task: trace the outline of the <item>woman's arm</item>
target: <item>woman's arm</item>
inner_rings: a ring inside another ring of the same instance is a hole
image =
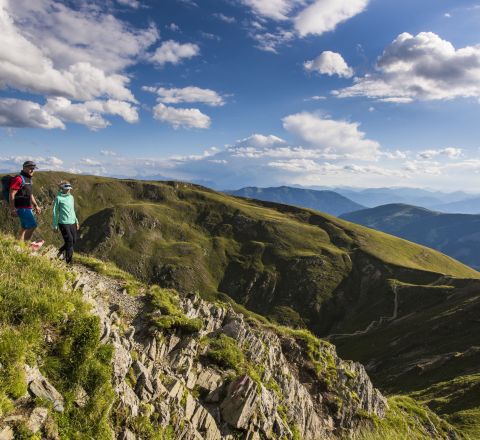
[[[54,201],[53,207],[53,211],[52,226],[54,230],[58,229],[58,197],[56,197]]]

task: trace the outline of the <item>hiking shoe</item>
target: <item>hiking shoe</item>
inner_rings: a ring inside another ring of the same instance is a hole
[[[34,251],[38,251],[43,245],[45,242],[45,240],[37,240],[39,241],[35,241],[30,244],[30,248]]]

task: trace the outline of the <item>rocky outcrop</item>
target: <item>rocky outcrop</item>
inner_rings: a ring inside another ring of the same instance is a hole
[[[372,385],[362,365],[341,360],[330,343],[316,339],[309,333],[276,327],[236,312],[230,306],[205,301],[196,295],[178,296],[173,292],[164,293],[175,306],[155,307],[150,293],[144,291],[135,296],[128,295],[123,282],[99,274],[81,266],[76,266],[73,288],[81,290],[85,301],[91,305],[91,312],[99,317],[101,342],[113,346],[112,383],[117,397],[111,416],[115,439],[138,440],[146,438],[140,426],[147,427],[166,438],[187,440],[280,439],[310,440],[345,438],[374,417],[384,417],[387,407],[386,400]],[[13,428],[20,422],[31,432],[52,439],[60,438],[54,429],[45,434],[54,411],[63,412],[65,403],[64,398],[36,366],[25,365],[28,393],[9,420],[0,420],[0,439],[12,439]],[[80,386],[75,392],[73,403],[79,407],[87,406],[91,396]]]
[[[131,297],[119,286],[102,276],[79,267],[80,275],[76,285],[83,290],[84,296],[101,320],[103,342],[110,342],[114,347],[113,369],[115,390],[119,398],[119,406],[116,410],[124,416],[122,429],[117,433],[118,438],[131,439],[138,438],[133,421],[140,416],[150,419],[157,427],[180,439],[234,439],[240,432],[247,439],[337,438],[350,432],[362,424],[364,415],[383,417],[387,408],[386,400],[372,385],[362,365],[341,360],[332,345],[319,340],[316,353],[309,353],[309,341],[299,333],[277,330],[247,319],[227,306],[207,302],[194,295],[178,298],[179,306],[188,319],[200,319],[202,323],[200,331],[192,334],[181,330],[161,330],[152,328],[146,316],[150,306],[147,296]],[[208,342],[221,335],[232,338],[245,359],[243,367],[227,366],[208,357]]]

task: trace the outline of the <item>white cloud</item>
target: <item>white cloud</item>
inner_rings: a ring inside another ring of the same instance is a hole
[[[430,32],[422,32],[415,36],[405,33],[398,36],[385,50],[378,60],[376,73],[356,79],[354,85],[335,92],[338,97],[346,97],[363,96],[388,102],[407,103],[416,100],[447,100],[462,97],[472,97],[480,99],[480,45],[457,49],[449,42]]]
[[[165,122],[171,125],[176,129],[181,128],[193,128],[206,129],[210,127],[211,121],[209,117],[201,112],[199,109],[193,108],[175,108],[167,106],[159,102],[154,108],[154,118],[162,122]]]
[[[296,5],[303,2],[300,0],[243,0],[243,3],[253,9],[254,12],[260,16],[276,20],[288,20],[288,15]]]
[[[17,171],[25,161],[29,160],[33,160],[41,170],[53,170],[60,169],[64,162],[59,158],[55,156],[44,157],[42,156],[27,156],[23,155],[19,156],[0,157],[0,168],[5,169],[12,171]]]
[[[341,23],[357,15],[365,10],[370,0],[316,0],[309,6],[299,13],[294,19],[294,25],[296,30],[301,37],[311,34],[320,35],[326,32],[332,31]]]
[[[316,95],[309,98],[305,98],[304,101],[316,101],[324,100],[328,99],[324,96],[318,95]]]
[[[118,3],[124,5],[129,6],[136,9],[140,7],[140,1],[138,0],[117,0]]]
[[[172,40],[170,40],[163,43],[148,60],[161,67],[168,63],[176,65],[185,59],[189,59],[199,55],[200,49],[197,44],[189,43],[182,44]]]
[[[274,135],[253,134],[246,138],[240,140],[236,142],[236,147],[242,147],[265,148],[269,148],[286,144],[286,141]]]
[[[365,133],[359,131],[359,123],[343,121],[338,121],[326,118],[318,114],[306,112],[302,112],[288,116],[283,119],[283,125],[286,130],[292,133],[311,146],[326,153],[331,153],[341,155],[347,157],[371,160],[377,157],[380,146],[378,142],[365,138]]]
[[[100,150],[100,154],[103,156],[112,157],[114,157],[118,155],[118,153],[112,150]]]
[[[93,159],[86,157],[88,158],[85,158],[81,159],[79,163],[83,165],[96,167],[102,165],[102,163]]]
[[[133,123],[138,122],[138,114],[137,109],[133,107],[130,103],[113,100],[108,100],[104,101],[100,100],[89,101],[81,103],[73,103],[67,99],[58,97],[60,98],[49,98],[44,108],[50,114],[66,122],[72,122],[84,125],[93,130],[105,128],[111,124],[100,115],[105,114],[121,116],[126,122]]]
[[[305,37],[311,34],[320,35],[326,32],[332,31],[341,23],[364,11],[370,0],[242,0],[243,4],[251,8],[258,19],[250,23],[249,30],[250,36],[256,40],[259,49],[276,53],[279,46],[289,42],[296,37]],[[268,20],[272,20],[281,24],[275,31],[266,31],[263,24]]]
[[[234,17],[225,15],[226,14],[220,13],[214,13],[213,16],[222,21],[226,23],[231,24],[236,22],[236,20]]]
[[[158,38],[158,31],[153,25],[146,29],[136,29],[97,6],[89,8],[85,7],[73,9],[67,6],[67,2],[60,2],[52,0],[17,0],[13,1],[1,0],[3,13],[7,12],[13,25],[18,33],[33,44],[41,42],[39,48],[46,59],[50,60],[55,68],[62,70],[79,62],[84,62],[103,70],[108,73],[117,72],[135,63]],[[5,33],[2,28],[2,38]],[[18,57],[26,61],[25,57]]]
[[[309,72],[316,72],[320,74],[325,74],[330,76],[337,75],[341,77],[350,78],[352,77],[354,73],[352,68],[350,68],[341,55],[337,53],[329,51],[323,51],[318,57],[313,60],[307,61],[304,64],[305,70]]]
[[[435,157],[442,156],[451,159],[456,159],[461,157],[463,150],[458,148],[449,147],[447,148],[434,150],[434,149],[425,150],[418,153],[418,157],[422,159],[431,159]]]
[[[162,103],[169,104],[192,103],[201,103],[212,106],[223,106],[225,102],[224,98],[215,91],[210,89],[203,89],[198,87],[190,86],[183,88],[173,88],[169,89],[161,87],[160,88],[150,87],[142,87],[143,90],[155,93],[158,95],[158,101]]]
[[[173,32],[178,32],[180,31],[180,27],[176,24],[172,22],[173,23],[171,23],[167,26],[166,27]]]
[[[389,169],[382,167],[371,165],[341,164],[334,164],[327,162],[320,163],[313,160],[305,159],[289,159],[291,160],[276,161],[270,162],[268,165],[273,168],[294,173],[311,173],[323,175],[348,174],[361,174],[372,175],[406,177],[406,173],[401,171]]]
[[[295,34],[290,31],[278,28],[276,32],[252,32],[251,37],[257,42],[256,47],[261,50],[274,53],[277,53],[279,47],[291,41],[295,38]]]
[[[138,121],[138,116],[137,109],[127,102],[112,100],[96,100],[79,103],[73,103],[66,98],[60,97],[48,98],[46,104],[42,106],[39,104],[31,101],[8,98],[0,100],[0,126],[24,128],[28,127],[53,129],[54,128],[65,128],[65,122],[71,122],[81,124],[86,126],[92,130],[96,130],[105,128],[111,124],[100,115],[104,114],[113,115],[118,115],[128,122],[133,123]]]
[[[55,67],[54,61],[46,56],[41,49],[22,35],[17,28],[5,8],[0,8],[0,33],[2,37],[2,45],[0,45],[0,87],[9,87],[30,92],[51,95],[60,95],[76,99],[91,99],[101,96],[107,96],[117,99],[134,101],[133,96],[126,86],[130,80],[125,76],[118,74],[109,74],[86,61],[79,61],[63,69]]]
[[[154,25],[144,30],[137,30],[116,18],[101,7],[91,5],[74,9],[63,3],[52,0],[37,0],[33,2],[26,0],[0,0],[0,33],[2,41],[0,48],[0,88],[10,88],[40,95],[48,101],[43,105],[30,101],[15,100],[11,109],[6,108],[4,100],[0,112],[1,125],[46,128],[65,128],[63,121],[83,123],[93,129],[102,128],[110,124],[99,115],[104,114],[119,115],[130,123],[138,120],[137,110],[131,105],[137,102],[128,87],[130,79],[122,70],[137,62],[144,54],[148,47],[158,39],[158,33]]]
[[[65,126],[60,119],[52,115],[37,103],[31,101],[21,100],[10,98],[0,99],[0,126],[21,128],[26,127],[50,129],[57,128],[65,128]]]

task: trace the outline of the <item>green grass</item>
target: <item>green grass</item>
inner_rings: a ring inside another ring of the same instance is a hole
[[[201,319],[197,318],[189,318],[184,314],[179,305],[178,293],[171,289],[162,289],[157,286],[150,286],[149,295],[153,309],[159,311],[163,314],[159,317],[154,311],[151,315],[152,324],[157,328],[161,330],[172,330],[180,329],[188,333],[194,333],[199,331],[202,327],[203,323]]]
[[[348,440],[431,440],[432,438],[449,440],[451,438],[449,434],[455,432],[453,427],[439,417],[425,406],[421,405],[413,399],[405,396],[394,396],[388,399],[389,407],[385,419],[373,418],[366,418],[367,426],[354,433]]]
[[[0,379],[0,411],[6,416],[13,408],[12,401],[26,392],[25,376],[22,372],[26,363],[32,366],[39,364],[43,373],[65,397],[65,410],[62,414],[51,412],[62,438],[77,439],[111,439],[112,433],[109,422],[109,412],[115,396],[111,385],[111,347],[99,345],[99,327],[97,318],[89,314],[89,308],[82,300],[80,293],[72,290],[70,276],[55,263],[40,257],[33,257],[28,250],[4,235],[0,235],[0,361],[2,368]],[[73,404],[75,391],[78,386],[84,387],[90,397],[87,405],[82,409]],[[22,427],[18,427],[16,438],[29,438]],[[45,331],[51,335],[53,343],[45,342]]]
[[[465,376],[457,377],[449,381],[437,383],[423,390],[409,394],[420,402],[425,404],[430,408],[447,419],[451,424],[455,426],[464,434],[466,438],[473,439],[480,438],[480,374],[474,374]]]
[[[207,344],[207,349],[205,355],[215,363],[224,368],[235,370],[239,374],[246,369],[246,360],[243,352],[234,339],[224,334],[219,334],[213,338],[208,338],[203,342]]]

